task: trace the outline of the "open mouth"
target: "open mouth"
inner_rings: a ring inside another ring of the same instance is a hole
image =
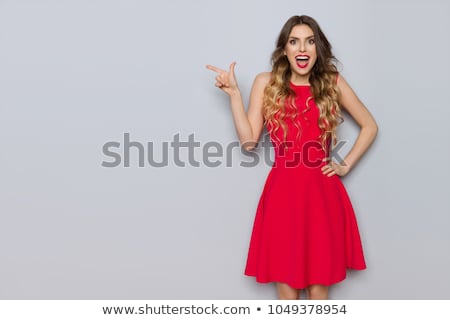
[[[295,57],[297,64],[298,67],[301,68],[306,68],[308,66],[310,57],[306,55],[299,55]]]

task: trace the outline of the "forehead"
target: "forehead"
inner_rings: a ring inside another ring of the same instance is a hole
[[[307,38],[313,36],[314,36],[314,34],[312,30],[308,25],[304,24],[300,24],[293,27],[289,35],[289,37],[293,37],[301,39],[303,38]]]

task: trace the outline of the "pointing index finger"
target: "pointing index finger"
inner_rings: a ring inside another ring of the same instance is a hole
[[[211,65],[207,65],[206,68],[215,72],[220,73],[225,72],[225,71],[221,69]]]

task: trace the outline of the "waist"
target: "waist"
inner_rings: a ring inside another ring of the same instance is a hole
[[[325,164],[327,156],[325,152],[323,151],[302,152],[301,150],[289,150],[284,152],[276,153],[275,156],[274,163],[278,166],[288,167],[292,167],[305,166],[311,168],[320,168]]]

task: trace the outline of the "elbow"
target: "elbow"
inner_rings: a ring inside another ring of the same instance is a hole
[[[378,132],[379,128],[378,130],[378,126],[376,122],[374,122],[372,126],[372,133],[374,138],[377,136]]]
[[[369,122],[367,123],[361,127],[361,132],[364,132],[364,135],[372,142],[376,137],[378,133],[378,125],[375,123],[377,122]]]
[[[252,141],[249,141],[242,143],[241,146],[242,149],[247,152],[250,152],[256,149],[257,145],[257,142]]]
[[[366,130],[368,138],[369,138],[371,144],[374,140],[375,140],[378,133],[378,126],[374,121],[373,123],[368,126],[367,126]]]

